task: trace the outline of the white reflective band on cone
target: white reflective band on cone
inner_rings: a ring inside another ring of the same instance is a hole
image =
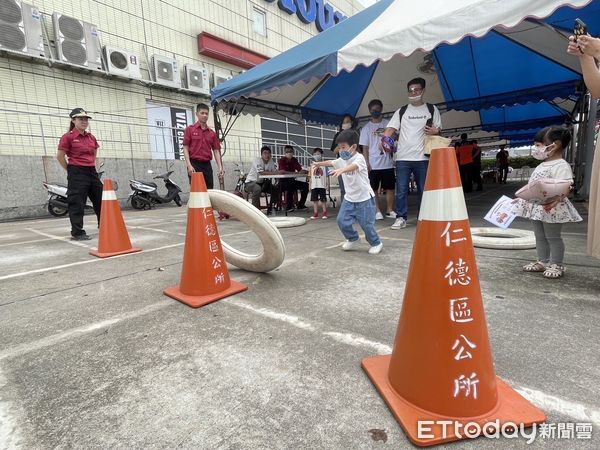
[[[211,204],[208,192],[190,192],[189,199],[187,204],[188,208],[207,208],[211,207]]]
[[[102,200],[117,200],[117,197],[115,191],[111,190],[107,190],[109,191],[103,191],[102,196]]]
[[[457,188],[442,189],[425,191],[423,194],[419,216],[419,221],[423,220],[436,221],[447,221],[466,220],[468,217],[462,187],[455,187]]]

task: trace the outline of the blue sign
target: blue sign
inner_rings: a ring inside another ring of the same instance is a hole
[[[315,22],[317,29],[321,32],[331,27],[347,18],[345,15],[338,11],[334,11],[333,7],[325,2],[325,0],[277,0],[278,6],[281,10],[291,15],[295,13],[303,23],[309,24]],[[264,0],[271,3],[276,0]]]

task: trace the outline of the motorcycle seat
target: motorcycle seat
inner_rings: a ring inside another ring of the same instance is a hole
[[[141,181],[143,184],[151,186],[157,188],[157,184],[155,182],[149,181]]]

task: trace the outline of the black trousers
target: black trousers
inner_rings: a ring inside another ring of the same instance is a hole
[[[508,172],[508,167],[510,166],[500,166],[499,169],[500,173],[499,180],[500,183],[506,184]]]
[[[467,163],[459,166],[460,175],[463,189],[464,192],[472,192],[472,182],[471,175],[472,177],[473,168],[472,170],[473,163]]]
[[[212,166],[210,161],[203,162],[198,160],[191,159],[191,163],[194,168],[196,172],[201,172],[204,176],[207,189],[213,189],[213,171]],[[191,176],[189,176],[190,183],[191,185]]]
[[[71,224],[71,235],[74,236],[85,234],[83,226],[84,209],[88,197],[90,198],[99,224],[100,219],[103,185],[99,178],[98,174],[95,167],[91,167],[68,165],[67,170],[68,185],[67,186],[67,196],[69,216]]]
[[[305,202],[306,202],[309,190],[308,187],[308,183],[299,181],[295,179],[281,179],[281,192],[287,192],[287,209],[291,209],[293,206],[293,195],[295,191],[300,191],[301,195],[300,199],[298,203],[298,207],[301,208],[305,207]]]
[[[477,191],[481,191],[483,187],[483,181],[481,175],[481,163],[473,163],[472,167],[471,182],[477,184]]]

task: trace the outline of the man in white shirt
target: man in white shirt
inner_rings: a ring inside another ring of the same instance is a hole
[[[380,189],[385,190],[386,201],[387,205],[386,217],[392,218],[396,218],[396,214],[393,210],[394,206],[395,176],[393,153],[384,152],[379,145],[389,120],[382,118],[383,104],[380,99],[373,99],[368,103],[368,108],[371,115],[371,120],[361,129],[359,144],[363,146],[363,155],[366,161],[369,172],[369,176],[370,184],[375,194],[376,220],[383,220],[384,216],[379,207],[378,194]]]
[[[264,171],[271,172],[276,171],[275,164],[271,157],[271,149],[267,146],[261,147],[261,157],[255,158],[247,176],[244,190],[252,196],[252,204],[256,207],[260,209],[260,197],[263,192],[269,193],[271,197],[267,210],[267,215],[271,214],[273,205],[279,200],[280,191],[278,186],[268,179],[259,179],[259,174]]]
[[[408,188],[411,174],[413,174],[417,188],[420,206],[421,199],[428,167],[428,160],[424,153],[425,135],[440,135],[442,125],[439,110],[434,105],[425,103],[422,99],[425,91],[426,83],[423,78],[415,78],[407,83],[409,104],[396,111],[389,123],[384,135],[390,137],[397,131],[399,137],[395,159],[396,163],[396,201],[395,210],[397,218],[391,228],[400,229],[406,226],[408,203]]]

